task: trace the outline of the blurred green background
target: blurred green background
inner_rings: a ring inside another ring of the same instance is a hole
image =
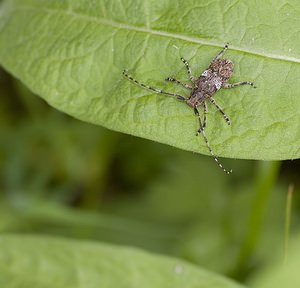
[[[0,133],[0,228],[2,233],[23,233],[57,235],[140,247],[149,251],[180,257],[210,270],[225,274],[242,281],[247,281],[268,263],[276,259],[283,259],[284,255],[286,199],[288,184],[293,183],[297,192],[300,161],[267,162],[221,159],[225,166],[233,169],[233,174],[229,176],[222,172],[210,157],[195,154],[157,143],[114,132],[79,121],[57,111],[29,91],[17,80],[0,69]],[[294,192],[292,216],[291,238],[299,223],[299,200]]]

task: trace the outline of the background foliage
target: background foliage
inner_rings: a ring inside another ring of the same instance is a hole
[[[21,287],[25,280],[30,282],[38,266],[43,276],[34,284],[38,287],[53,285],[56,278],[56,287],[99,287],[97,272],[105,276],[107,287],[117,287],[114,280],[124,281],[124,287],[147,287],[151,280],[159,287],[165,287],[173,279],[173,287],[190,287],[238,287],[234,283],[205,270],[209,270],[255,287],[282,287],[282,281],[290,287],[297,287],[298,276],[293,267],[299,266],[298,248],[290,248],[289,255],[294,254],[286,269],[278,268],[264,273],[264,268],[283,261],[285,200],[288,184],[292,182],[298,187],[299,161],[272,162],[236,160],[221,160],[235,172],[229,177],[219,170],[210,157],[202,156],[81,122],[51,108],[16,79],[0,70],[0,190],[0,260],[0,283],[5,287]],[[71,34],[81,32],[81,38],[88,34],[89,28],[82,32],[76,19],[63,29],[61,25],[71,14],[47,15],[47,4],[57,9],[67,9],[67,1],[21,1],[5,1],[9,9],[18,3],[18,9],[8,10],[13,14],[1,14],[0,55],[2,65],[50,103],[74,116],[118,130],[179,146],[182,139],[187,139],[184,148],[205,152],[205,146],[193,139],[196,122],[189,108],[139,89],[121,78],[120,73],[124,67],[130,68],[138,78],[149,79],[151,84],[174,89],[160,81],[166,76],[184,75],[184,69],[180,67],[179,53],[197,64],[195,68],[198,73],[210,60],[223,44],[223,31],[230,43],[240,43],[240,48],[234,44],[230,56],[238,66],[233,81],[251,76],[259,83],[259,90],[241,89],[232,91],[226,106],[225,93],[218,98],[226,110],[231,110],[236,129],[257,128],[243,138],[230,139],[231,131],[210,108],[208,135],[221,155],[251,158],[259,148],[256,158],[279,159],[294,157],[298,146],[298,80],[288,87],[288,81],[278,81],[280,68],[289,69],[285,75],[297,77],[296,44],[288,37],[290,20],[295,22],[297,2],[269,8],[266,3],[261,3],[261,12],[254,11],[251,3],[241,1],[219,14],[224,16],[226,23],[242,23],[242,15],[253,18],[252,23],[263,18],[268,9],[275,20],[270,27],[262,25],[260,30],[247,28],[255,34],[255,42],[241,35],[237,25],[224,26],[221,19],[213,18],[212,25],[197,25],[204,43],[193,43],[181,38],[164,44],[162,35],[147,36],[153,45],[143,53],[135,39],[144,39],[138,32],[128,31],[121,37],[131,40],[124,46],[116,44],[114,53],[100,57],[105,49],[99,48],[99,59],[88,66],[96,70],[86,76],[86,57],[76,58],[90,44],[110,33],[95,27],[89,43],[86,38],[78,47],[78,38]],[[192,23],[196,12],[215,14],[219,1],[211,1],[181,19],[187,23],[184,28],[178,22],[177,9],[171,10],[167,2],[157,3],[155,27],[161,31],[168,25],[171,33],[187,33],[185,37],[194,37],[195,27]],[[105,15],[139,26],[145,23],[134,17],[141,7],[129,1],[126,15],[110,13]],[[293,206],[291,237],[297,243],[299,200],[296,193]],[[198,266],[197,268],[179,260],[171,260],[116,246],[114,244],[141,248],[146,251],[177,257]],[[170,262],[176,273],[176,262],[185,266],[188,272],[180,283],[167,273]],[[77,13],[105,13],[76,1],[74,8]],[[118,6],[104,1],[84,2],[110,8],[106,12],[115,12]],[[61,70],[58,66],[66,57],[62,48],[71,45],[65,52],[75,53]],[[172,119],[172,138],[156,127],[167,127],[168,119]],[[121,103],[129,101],[136,109],[123,108],[120,114],[114,109]],[[284,15],[288,18],[279,33],[275,26]],[[129,263],[146,268],[139,270],[126,268]],[[187,11],[191,2],[186,0],[180,11]],[[45,62],[33,62],[33,58],[39,59],[43,53]],[[268,35],[265,31],[277,31],[278,37]],[[254,115],[263,121],[259,123],[248,118]],[[272,122],[277,123],[265,130],[263,124]],[[58,57],[57,66],[51,66],[54,57]],[[111,276],[125,270],[119,279]],[[222,144],[227,136],[231,147]],[[117,84],[121,85],[115,90],[105,90]],[[61,42],[57,42],[57,31],[68,34],[59,34]],[[77,85],[91,89],[85,93]],[[62,267],[61,274],[52,267]],[[287,113],[279,109],[292,112],[286,121]],[[89,263],[87,269],[83,269],[82,263]],[[31,6],[35,9],[24,9],[24,5]],[[132,61],[139,54],[140,61]],[[152,123],[145,120],[154,116]],[[44,5],[41,13],[38,5]],[[60,94],[53,93],[57,88]]]

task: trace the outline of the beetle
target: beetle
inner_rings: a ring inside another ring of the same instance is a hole
[[[188,63],[183,57],[181,60],[185,65],[190,80],[193,84],[188,84],[171,77],[167,77],[165,80],[179,84],[188,89],[191,90],[189,97],[184,97],[178,94],[166,92],[159,89],[154,88],[142,83],[130,76],[126,70],[122,71],[124,76],[138,85],[149,90],[168,96],[174,97],[179,100],[184,102],[188,105],[193,108],[194,112],[198,119],[199,123],[199,129],[197,130],[196,137],[201,133],[211,155],[220,168],[227,174],[232,173],[232,170],[226,170],[219,161],[217,157],[214,153],[209,143],[205,133],[207,113],[207,107],[206,100],[210,101],[218,110],[222,115],[228,125],[231,125],[229,118],[220,106],[216,102],[213,97],[216,92],[222,88],[227,89],[243,85],[250,85],[255,88],[254,82],[244,81],[233,83],[228,83],[229,80],[233,72],[234,64],[230,59],[222,58],[222,57],[229,47],[227,43],[222,50],[216,55],[210,63],[207,69],[203,71],[201,75],[197,78],[192,75],[192,72]],[[201,107],[203,111],[203,121],[202,121],[198,108]]]

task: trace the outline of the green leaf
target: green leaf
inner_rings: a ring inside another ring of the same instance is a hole
[[[215,96],[216,101],[222,106],[230,118],[233,125],[227,126],[222,116],[213,106],[209,105],[207,136],[215,153],[221,156],[252,159],[287,159],[298,158],[300,154],[300,130],[299,126],[300,100],[299,29],[300,1],[263,1],[258,4],[253,1],[195,1],[189,0],[178,3],[171,0],[125,1],[89,1],[81,0],[75,1],[5,0],[0,13],[0,61],[3,66],[54,107],[77,118],[115,130],[154,140],[188,150],[208,154],[208,150],[202,137],[195,137],[198,122],[191,108],[175,99],[154,93],[129,82],[121,74],[126,67],[134,77],[154,87],[188,96],[189,91],[172,83],[166,83],[163,79],[169,76],[188,81],[186,69],[180,60],[181,56],[188,60],[195,76],[199,75],[222,48],[226,42],[230,42],[230,49],[226,55],[235,63],[235,70],[230,82],[245,81],[254,81],[258,88],[244,86],[219,91]]]
[[[103,244],[45,237],[0,236],[0,281],[1,287],[32,287],[54,287],[73,288],[80,287],[89,288],[96,287],[107,288],[111,287],[134,288],[154,288],[171,288],[181,287],[204,288],[242,288],[238,284],[209,272],[204,271],[181,260],[150,254],[131,248],[124,248]]]

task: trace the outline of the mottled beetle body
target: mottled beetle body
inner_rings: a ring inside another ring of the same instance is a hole
[[[194,84],[195,86],[186,102],[188,105],[194,108],[196,105],[196,107],[208,97],[212,97],[218,90],[222,88],[223,83],[227,82],[231,76],[233,71],[233,63],[228,59],[223,59],[219,58],[212,62],[207,69],[203,72],[199,78],[194,80]]]
[[[211,62],[208,68],[201,74],[199,78],[194,78],[188,63],[185,59],[181,58],[182,61],[185,65],[192,85],[181,82],[181,81],[171,77],[166,78],[165,80],[177,83],[186,88],[191,90],[190,96],[186,98],[178,94],[166,92],[149,86],[138,81],[128,75],[126,70],[124,70],[123,75],[140,86],[158,93],[169,96],[174,97],[179,100],[186,102],[186,104],[192,107],[199,121],[199,128],[196,135],[202,134],[203,137],[211,155],[219,166],[225,173],[229,174],[232,172],[225,169],[213,152],[210,146],[204,130],[206,126],[206,121],[207,109],[206,100],[209,100],[219,111],[223,116],[228,125],[231,124],[229,119],[221,107],[216,102],[212,96],[219,90],[222,88],[231,88],[243,85],[250,85],[255,88],[254,84],[248,81],[238,82],[231,84],[226,82],[230,79],[233,72],[233,63],[230,59],[221,58],[228,48],[228,45],[225,45],[224,49],[218,53],[218,54]],[[203,110],[203,120],[202,122],[198,108],[200,105]]]

